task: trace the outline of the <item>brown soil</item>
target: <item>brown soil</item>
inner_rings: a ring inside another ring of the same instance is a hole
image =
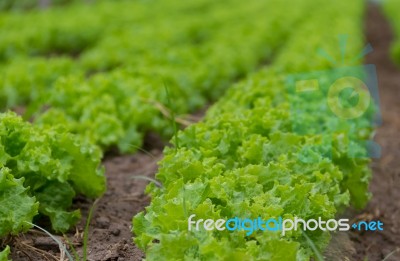
[[[366,23],[366,31],[367,41],[371,43],[375,51],[367,57],[367,63],[376,64],[378,72],[381,104],[381,110],[383,121],[377,132],[376,141],[382,146],[382,157],[372,164],[374,175],[370,187],[373,197],[367,207],[362,212],[350,211],[345,214],[351,218],[378,219],[384,222],[384,232],[373,232],[338,234],[334,236],[332,242],[325,255],[327,260],[365,260],[374,261],[383,259],[392,253],[386,260],[400,260],[400,252],[392,252],[400,247],[400,191],[395,185],[400,185],[400,162],[399,158],[400,138],[399,134],[400,128],[400,85],[400,71],[392,63],[389,58],[389,48],[392,37],[391,30],[388,24],[377,7],[370,5],[368,9]],[[147,144],[147,148],[152,155],[142,152],[131,156],[108,155],[104,161],[108,180],[108,190],[104,197],[97,202],[90,228],[89,239],[88,260],[98,261],[125,260],[140,260],[144,257],[142,252],[132,243],[131,222],[133,216],[149,204],[149,198],[143,194],[148,181],[136,178],[143,176],[153,177],[157,169],[157,161],[162,158],[162,143],[155,141],[153,136]],[[57,256],[58,246],[49,240],[47,236],[39,232],[34,231],[15,239],[12,256],[13,260],[54,260],[50,255]],[[69,237],[78,253],[82,253],[82,234],[85,224],[85,219],[78,225],[76,234],[70,234]],[[76,199],[75,206],[81,208],[83,217],[87,216],[89,210],[93,203],[83,199]]]
[[[365,25],[366,39],[373,47],[374,51],[367,56],[366,63],[376,65],[378,76],[378,84],[380,99],[380,107],[383,123],[377,130],[375,141],[381,146],[382,152],[381,158],[374,160],[372,164],[373,176],[370,187],[373,196],[366,208],[361,211],[349,210],[343,215],[351,220],[381,220],[384,224],[384,231],[373,231],[338,233],[333,235],[333,239],[325,254],[327,260],[362,260],[375,261],[382,260],[389,261],[400,260],[400,217],[400,191],[398,187],[400,183],[400,162],[398,158],[400,154],[400,138],[399,134],[400,128],[400,70],[392,62],[390,58],[390,45],[393,39],[392,31],[389,25],[378,6],[370,4],[367,10],[367,17]]]
[[[145,206],[149,204],[149,198],[143,194],[148,181],[142,179],[142,176],[153,177],[157,169],[157,163],[162,157],[162,153],[160,148],[154,148],[149,153],[140,152],[132,156],[109,156],[104,160],[108,181],[108,189],[104,196],[96,203],[91,222],[89,235],[87,260],[92,261],[106,261],[141,260],[144,254],[132,243],[131,222],[133,215],[143,210]],[[45,234],[36,232],[31,232],[15,240],[16,244],[13,248],[13,252],[12,256],[13,260],[55,260],[51,255],[56,256],[59,251],[57,244],[50,239]],[[70,241],[74,246],[75,250],[81,255],[82,251],[83,233],[86,220],[83,220],[77,227],[76,233],[68,235]],[[94,202],[90,202],[83,198],[78,198],[75,203],[75,208],[82,208],[82,217],[87,217],[88,213]],[[42,253],[37,251],[41,249],[47,251],[50,255]],[[27,247],[27,245],[33,246],[34,248]],[[27,257],[29,255],[31,259]]]
[[[374,47],[374,52],[367,56],[367,63],[376,65],[378,73],[380,100],[380,106],[383,123],[377,130],[376,140],[382,149],[382,155],[380,159],[374,161],[372,165],[373,173],[373,178],[370,186],[370,190],[373,194],[371,201],[365,209],[357,214],[365,219],[380,219],[384,224],[384,231],[378,232],[352,233],[350,237],[357,252],[352,256],[351,260],[382,260],[387,257],[386,261],[395,260],[400,260],[400,192],[399,188],[400,182],[400,92],[400,70],[392,62],[390,58],[390,45],[393,39],[392,31],[389,24],[385,19],[380,9],[374,5],[370,5],[367,10],[366,31],[366,35],[367,41]]]

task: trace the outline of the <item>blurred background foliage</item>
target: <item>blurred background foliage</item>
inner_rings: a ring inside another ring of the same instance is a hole
[[[0,3],[0,11],[28,11],[34,9],[45,9],[50,7],[63,5],[68,4],[75,2],[85,2],[89,3],[97,0],[1,0]]]

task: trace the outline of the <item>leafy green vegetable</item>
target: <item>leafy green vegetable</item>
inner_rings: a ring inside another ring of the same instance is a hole
[[[4,250],[0,252],[0,261],[7,261],[9,260],[8,257],[10,253],[10,249],[8,245]]]
[[[261,216],[264,220],[275,217],[329,220],[351,203],[358,208],[364,206],[369,197],[367,190],[370,173],[366,148],[360,145],[370,138],[373,127],[371,120],[374,110],[372,103],[359,118],[349,120],[338,117],[328,105],[329,99],[325,87],[341,77],[351,75],[364,80],[359,60],[353,60],[362,48],[363,41],[362,22],[364,2],[360,1],[337,1],[331,4],[321,1],[313,0],[302,2],[303,9],[309,7],[306,3],[316,5],[319,9],[299,25],[270,67],[253,74],[228,90],[226,95],[211,108],[202,122],[190,126],[178,134],[179,147],[166,149],[156,178],[163,184],[162,189],[151,183],[147,189],[152,198],[151,205],[133,219],[133,231],[136,235],[135,243],[146,252],[147,260],[309,260],[315,256],[313,249],[322,251],[329,241],[330,234],[321,230],[309,231],[293,230],[283,236],[278,232],[257,232],[249,236],[243,231],[211,231],[203,230],[188,232],[188,215],[195,214],[197,219],[228,219],[234,217],[254,219]],[[319,92],[303,94],[289,91],[293,80],[309,79],[318,79],[320,85]],[[341,54],[336,34],[348,32],[352,40],[348,42],[346,54]],[[345,64],[328,63],[325,56],[318,56],[316,50],[324,46],[334,60]],[[350,148],[355,149],[357,153],[350,153]]]
[[[15,179],[11,173],[10,175],[10,170],[4,167],[0,167],[0,237],[3,237],[9,234],[15,234],[27,231],[30,227],[24,221],[30,222],[37,213],[38,209],[38,204],[35,199],[36,198],[30,196],[28,190],[30,189],[23,187],[24,179]]]
[[[167,101],[163,85],[168,84],[173,100],[172,107],[178,118],[205,105],[207,101],[217,99],[232,81],[255,69],[261,61],[271,58],[289,33],[293,24],[301,19],[302,13],[295,8],[288,11],[281,1],[247,1],[231,0],[224,2],[205,0],[191,2],[175,1],[123,1],[111,4],[106,2],[97,3],[92,6],[68,7],[61,14],[59,9],[30,13],[25,16],[10,14],[3,18],[3,27],[7,29],[0,47],[0,56],[4,56],[2,79],[0,83],[0,100],[7,108],[29,103],[25,118],[33,116],[37,124],[46,125],[62,124],[70,131],[79,135],[105,149],[116,145],[123,152],[134,152],[141,144],[145,133],[152,131],[169,138],[174,133],[170,125],[169,110],[165,109]],[[38,21],[34,29],[21,26],[32,20]],[[281,12],[271,10],[284,10],[287,14],[287,19],[281,19]],[[73,15],[76,19],[59,19]],[[149,16],[152,21],[148,23]]]
[[[103,171],[99,166],[102,153],[97,147],[81,141],[76,137],[59,127],[46,128],[34,126],[24,121],[14,113],[9,113],[0,114],[0,146],[1,164],[9,169],[7,173],[12,177],[24,179],[18,183],[28,188],[27,193],[35,197],[39,204],[39,213],[49,217],[54,230],[64,232],[79,220],[80,214],[78,210],[70,212],[72,200],[77,193],[93,198],[101,196],[105,189],[105,179]],[[3,235],[13,231],[18,231],[19,224],[25,220],[17,219],[10,223],[16,226],[15,230],[7,230]],[[36,203],[26,200],[25,204],[38,207]]]

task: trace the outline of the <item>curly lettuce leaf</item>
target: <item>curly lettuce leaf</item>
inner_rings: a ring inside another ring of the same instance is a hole
[[[9,261],[8,257],[10,253],[10,249],[9,246],[6,246],[6,248],[4,250],[0,251],[0,261]]]
[[[77,193],[93,198],[101,196],[106,189],[104,172],[100,167],[102,153],[98,147],[82,141],[77,137],[67,132],[62,127],[38,127],[24,121],[14,113],[9,113],[0,114],[0,152],[4,152],[0,158],[0,162],[11,170],[12,174],[17,178],[24,178],[24,186],[29,188],[29,194],[37,197],[40,204],[39,212],[50,218],[54,231],[65,232],[80,219],[79,210],[71,211],[72,199]]]
[[[15,179],[8,168],[1,167],[0,170],[0,237],[3,237],[9,234],[16,234],[27,231],[30,227],[26,222],[32,222],[33,217],[38,213],[38,208],[39,204],[34,197],[29,195],[29,188],[24,187],[24,179]]]
[[[71,207],[73,199],[75,195],[75,191],[70,185],[52,181],[47,183],[42,189],[35,192],[35,196],[40,203],[39,211],[43,214],[47,215],[50,219],[52,226],[55,231],[59,231],[64,232],[68,230],[71,225],[76,223],[80,219],[81,215],[79,210],[71,211],[73,212],[66,211]]]

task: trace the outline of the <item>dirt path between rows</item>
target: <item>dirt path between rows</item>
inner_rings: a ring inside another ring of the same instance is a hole
[[[149,181],[143,180],[143,176],[153,177],[157,169],[157,163],[162,157],[162,149],[159,147],[149,149],[146,153],[140,152],[134,155],[118,156],[107,156],[104,162],[107,175],[108,190],[102,198],[98,200],[95,206],[89,232],[88,252],[87,261],[123,261],[140,260],[144,257],[142,252],[132,243],[131,222],[133,216],[144,209],[149,203],[149,198],[144,195],[145,188]],[[34,261],[43,260],[54,260],[54,256],[59,256],[59,247],[46,235],[34,230],[16,240],[16,244],[13,248],[12,256],[13,260],[30,260]],[[77,227],[77,232],[69,234],[69,241],[73,244],[76,251],[82,256],[83,231],[88,213],[94,202],[83,198],[79,198],[75,200],[74,207],[82,210],[83,219]]]
[[[374,51],[367,56],[366,62],[377,66],[380,98],[380,106],[383,123],[378,129],[375,139],[382,149],[382,155],[380,159],[374,160],[372,165],[373,173],[373,178],[370,186],[370,190],[373,194],[371,201],[365,209],[357,214],[365,219],[378,219],[384,222],[384,232],[351,233],[350,237],[356,251],[350,260],[366,260],[370,261],[381,260],[388,257],[385,261],[396,260],[400,260],[400,141],[400,69],[394,65],[390,58],[390,45],[393,39],[392,31],[389,24],[386,20],[378,6],[370,4],[367,10],[367,17],[365,25],[366,31],[366,40],[373,46]]]
[[[325,254],[327,260],[337,261],[341,260],[368,261],[377,261],[381,260],[390,261],[400,260],[400,192],[399,188],[400,184],[400,110],[400,68],[395,66],[390,58],[390,46],[393,39],[392,31],[378,5],[370,4],[367,9],[365,25],[366,41],[372,45],[374,51],[366,56],[366,64],[372,64],[376,65],[378,77],[378,84],[380,99],[380,109],[383,123],[378,128],[374,140],[380,145],[382,152],[380,159],[375,159],[372,164],[373,176],[370,187],[373,196],[366,208],[361,211],[349,210],[343,215],[351,220],[381,220],[384,224],[384,231],[375,232],[370,231],[341,233],[335,234]]]

